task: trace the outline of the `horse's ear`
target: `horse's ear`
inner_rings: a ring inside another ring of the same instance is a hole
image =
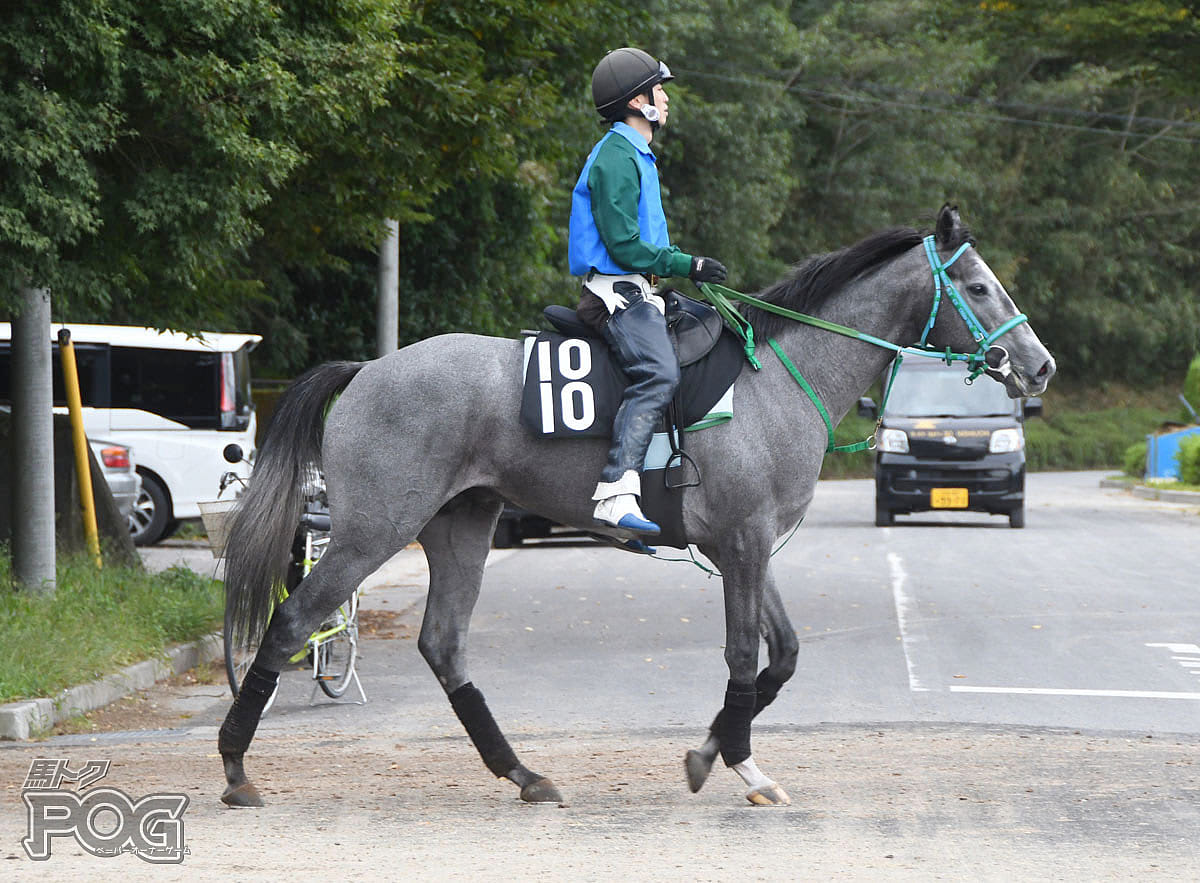
[[[948,202],[941,207],[936,224],[936,238],[941,245],[946,246],[960,238],[959,234],[962,228],[962,224],[957,206],[952,206]]]

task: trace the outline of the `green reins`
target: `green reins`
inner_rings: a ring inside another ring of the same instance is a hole
[[[901,346],[855,329],[782,307],[715,283],[700,283],[697,287],[735,333],[743,340],[746,357],[756,371],[762,368],[755,354],[756,345],[750,323],[738,313],[731,301],[735,300],[789,319],[893,351],[897,354],[880,411],[880,421],[895,376],[905,355],[939,358],[949,365],[956,361],[965,361],[972,372],[967,379],[971,382],[987,369],[986,355],[997,339],[1028,320],[1026,314],[1019,314],[1009,319],[989,335],[949,278],[947,270],[971,245],[966,242],[944,263],[939,260],[933,235],[922,240],[935,282],[935,294],[930,314],[923,331],[919,346]],[[966,324],[977,345],[976,353],[955,353],[948,347],[943,351],[930,346],[926,340],[936,320],[943,291]],[[768,343],[789,373],[816,407],[826,426],[828,438],[827,452],[854,452],[875,448],[875,434],[863,441],[846,445],[835,445],[833,424],[828,412],[810,385],[773,337]]]

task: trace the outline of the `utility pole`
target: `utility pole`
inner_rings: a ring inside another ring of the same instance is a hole
[[[399,244],[398,221],[394,219],[386,219],[386,233],[381,240],[377,276],[377,357],[381,358],[398,349],[398,282]]]
[[[12,474],[13,478],[12,545],[14,579],[22,589],[37,593],[53,593],[56,583],[54,460],[50,294],[45,288],[23,288],[21,292],[22,310],[12,324]]]

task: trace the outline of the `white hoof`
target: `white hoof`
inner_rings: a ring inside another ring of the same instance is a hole
[[[747,800],[753,804],[763,806],[787,806],[791,804],[791,799],[783,789],[776,783],[770,783],[769,785],[763,786],[750,790],[746,795]]]

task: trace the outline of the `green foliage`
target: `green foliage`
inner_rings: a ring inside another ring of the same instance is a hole
[[[136,2],[132,0],[19,0],[0,25],[0,313],[24,282],[54,286],[56,318],[258,331],[267,337],[255,356],[258,374],[293,374],[324,358],[367,358],[373,351],[375,244],[387,216],[401,220],[402,342],[453,329],[508,334],[535,321],[540,304],[573,301],[576,284],[564,272],[569,190],[600,127],[590,106],[589,72],[605,50],[632,42],[666,59],[673,69],[671,121],[655,140],[673,239],[686,250],[713,254],[729,265],[735,287],[759,289],[804,255],[842,247],[883,226],[927,226],[943,200],[960,204],[985,256],[1056,356],[1063,377],[1161,383],[1200,349],[1200,302],[1191,286],[1200,265],[1200,114],[1194,83],[1200,36],[1196,4],[1182,0],[1104,0],[1097,2],[886,0],[869,4],[813,0],[659,0],[635,7],[612,0],[510,0],[483,4],[461,0],[335,0],[321,5],[250,0]]]
[[[1200,194],[1195,146],[1200,140],[1193,71],[1200,33],[1193,4],[1115,1],[1086,4],[1005,0],[970,7],[947,2],[937,4],[955,32],[971,35],[990,59],[985,71],[966,86],[967,95],[978,95],[993,135],[975,138],[981,149],[973,157],[996,181],[983,200],[986,253],[991,258],[991,229],[1001,231],[1000,247],[1013,258],[1001,277],[1057,357],[1064,375],[1155,381],[1184,366],[1184,359],[1200,345],[1200,304],[1190,283],[1200,261]],[[1183,89],[1179,73],[1191,70]]]
[[[1153,407],[1132,407],[1122,406],[1079,411],[1058,409],[1048,410],[1045,418],[1028,421],[1025,426],[1027,463],[1030,470],[1056,469],[1096,469],[1111,468],[1125,463],[1126,452],[1130,444],[1157,428],[1164,418],[1164,411]]]
[[[1188,366],[1184,381],[1182,394],[1194,410],[1200,412],[1200,355],[1196,355]]]
[[[320,15],[310,15],[306,4],[275,5],[261,0],[227,0],[219,3],[62,0],[51,3],[27,1],[0,26],[4,77],[0,87],[0,142],[19,132],[18,147],[0,148],[10,222],[0,228],[0,298],[10,299],[13,287],[25,281],[53,287],[58,315],[88,309],[102,313],[120,301],[137,302],[151,324],[190,327],[220,319],[236,301],[259,287],[244,271],[244,259],[263,234],[256,213],[306,160],[310,131],[341,132],[369,106],[392,75],[394,3],[378,0],[327,4]]]
[[[688,0],[684,2],[657,2],[649,5],[652,27],[647,36],[647,47],[667,61],[677,79],[668,86],[671,118],[652,143],[662,172],[664,207],[671,224],[672,239],[686,252],[714,255],[729,266],[731,285],[756,289],[779,277],[787,265],[804,256],[799,243],[788,243],[784,255],[775,255],[772,229],[787,208],[786,194],[794,189],[793,155],[796,149],[794,133],[804,125],[804,109],[785,100],[784,79],[798,62],[802,49],[800,34],[788,18],[789,3],[754,0]]]
[[[1188,436],[1181,440],[1176,457],[1179,467],[1179,481],[1191,485],[1200,485],[1200,437],[1194,436]]]
[[[996,32],[998,38],[1016,42],[1036,39],[1036,49],[1042,57],[1038,63],[1048,66],[1079,61],[1116,70],[1121,81],[1136,85],[1150,85],[1185,96],[1194,96],[1197,51],[1200,47],[1200,7],[1186,0],[1092,0],[1085,5],[1067,0],[993,0],[977,4],[986,26]]]
[[[54,27],[44,27],[47,5],[29,1],[8,6],[0,23],[0,281],[0,308],[11,302],[17,286],[56,280],[64,263],[62,254],[102,228],[101,188],[91,159],[114,144],[123,118],[115,105],[120,96],[118,57],[122,34],[107,16],[89,17],[85,3],[63,4],[56,11]]]
[[[1148,445],[1144,440],[1130,445],[1125,451],[1122,463],[1123,472],[1132,477],[1141,479],[1145,476]]]
[[[130,663],[155,656],[172,644],[200,637],[220,626],[224,598],[220,584],[179,567],[156,575],[137,569],[108,566],[98,572],[88,558],[58,562],[56,591],[52,597],[10,590],[11,564],[7,550],[0,547],[0,701],[51,695],[66,687],[98,678]]]

